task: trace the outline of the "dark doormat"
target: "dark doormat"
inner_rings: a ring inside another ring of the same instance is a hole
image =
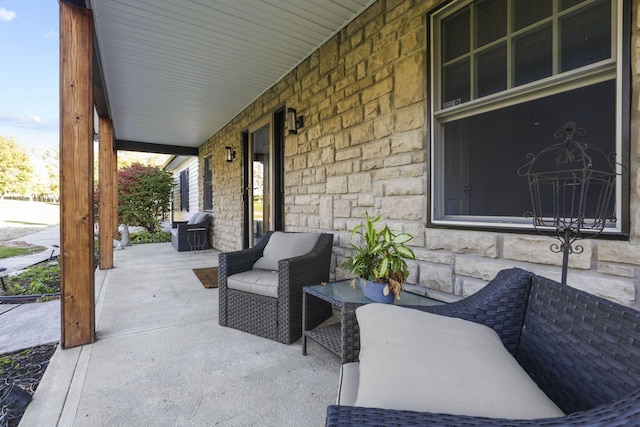
[[[205,268],[193,269],[193,271],[200,281],[205,288],[218,288],[218,267],[213,267],[211,268]]]

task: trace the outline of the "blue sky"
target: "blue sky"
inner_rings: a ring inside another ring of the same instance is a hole
[[[14,137],[16,142],[29,150],[57,149],[59,145],[59,8],[58,0],[0,0],[0,135],[7,137]]]

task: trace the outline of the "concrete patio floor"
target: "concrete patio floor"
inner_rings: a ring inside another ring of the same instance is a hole
[[[57,350],[19,426],[323,426],[327,406],[335,401],[340,359],[310,342],[308,356],[301,356],[301,340],[291,345],[285,345],[218,325],[218,289],[204,289],[191,269],[216,266],[218,253],[212,250],[196,253],[176,252],[169,243],[130,246],[115,253],[115,269],[96,271],[96,343],[80,347]]]

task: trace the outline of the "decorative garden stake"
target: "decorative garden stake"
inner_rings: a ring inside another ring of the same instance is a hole
[[[575,244],[576,240],[596,236],[602,232],[607,221],[616,222],[614,199],[616,177],[624,172],[624,167],[615,161],[615,153],[606,154],[600,148],[579,142],[574,138],[585,136],[587,132],[581,128],[577,128],[575,122],[568,122],[555,133],[555,138],[563,140],[546,148],[536,155],[529,153],[526,157],[530,161],[517,170],[519,175],[527,177],[531,196],[532,210],[524,215],[533,217],[533,226],[538,232],[556,238],[560,243],[551,244],[551,252],[563,253],[562,274],[561,284],[566,285],[568,258],[570,253],[581,254],[584,249],[581,245]]]

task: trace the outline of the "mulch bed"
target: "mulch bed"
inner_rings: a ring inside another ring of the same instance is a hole
[[[0,397],[2,397],[8,388],[15,383],[31,393],[36,390],[52,356],[58,345],[56,344],[48,344],[35,347],[25,350],[0,355]],[[1,406],[0,419],[0,427],[14,427],[18,425],[24,412],[6,413],[5,408]]]

